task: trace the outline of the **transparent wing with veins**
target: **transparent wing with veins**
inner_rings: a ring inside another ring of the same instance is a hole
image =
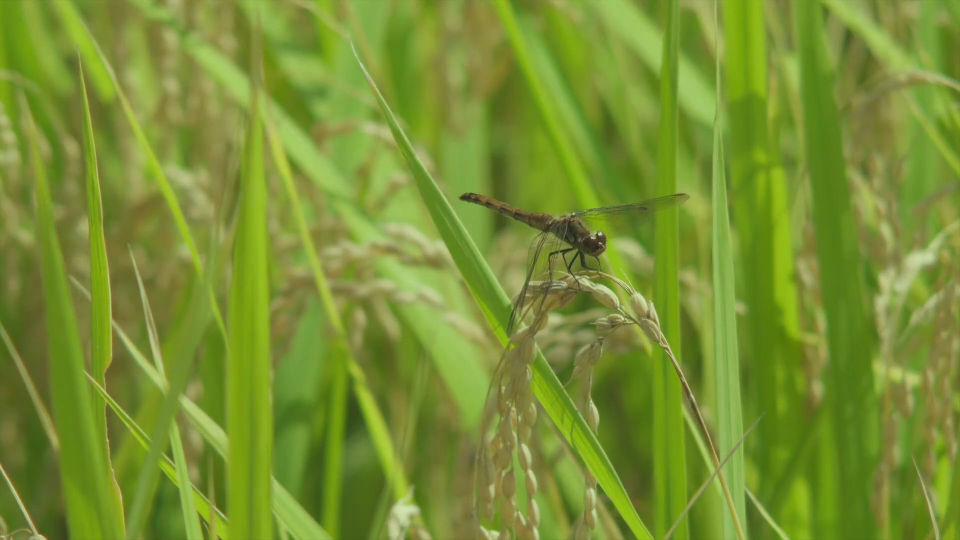
[[[552,281],[557,275],[573,269],[579,259],[581,267],[586,263],[587,268],[600,269],[600,259],[579,251],[577,247],[564,240],[570,230],[577,230],[577,224],[582,225],[591,233],[614,231],[626,232],[633,228],[645,225],[656,211],[679,206],[690,197],[685,194],[675,194],[667,196],[628,204],[609,206],[576,212],[554,218],[552,229],[539,233],[531,244],[528,252],[527,273],[520,291],[515,298],[507,330],[507,335],[512,335],[527,309],[532,306],[541,306],[546,296],[546,290],[534,290],[530,282],[539,280]]]

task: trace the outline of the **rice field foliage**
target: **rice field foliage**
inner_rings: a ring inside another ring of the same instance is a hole
[[[0,3],[0,387],[0,537],[93,538],[628,538],[960,538],[960,8],[956,1],[598,0],[7,0]],[[526,210],[556,214],[680,193],[690,198],[671,210],[607,222],[608,251],[572,277],[555,265],[554,283],[533,285],[547,300],[528,303],[524,330],[507,335],[511,299],[523,286],[533,229],[457,198],[465,192],[489,195]]]

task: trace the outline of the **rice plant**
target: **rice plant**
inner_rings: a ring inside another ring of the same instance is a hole
[[[953,0],[809,0],[393,0],[5,0],[0,6],[0,395],[0,538],[517,538],[960,538],[960,3]],[[476,192],[551,216],[685,192],[684,205],[605,225],[602,249],[550,253],[550,273],[531,276],[528,249],[537,232],[457,198]]]

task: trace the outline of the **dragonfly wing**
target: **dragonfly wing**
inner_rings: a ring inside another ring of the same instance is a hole
[[[508,336],[512,335],[517,325],[525,313],[527,308],[543,301],[543,294],[539,291],[535,293],[530,283],[540,279],[552,279],[553,274],[558,270],[564,270],[563,266],[558,257],[550,257],[553,253],[569,247],[556,236],[550,232],[545,231],[540,233],[532,242],[528,251],[527,264],[527,272],[523,284],[519,293],[515,298],[507,330]]]
[[[642,225],[648,222],[656,212],[666,209],[680,206],[690,198],[688,194],[679,193],[662,197],[632,203],[602,207],[576,212],[572,214],[585,222],[594,231],[608,229],[624,229],[628,230]]]

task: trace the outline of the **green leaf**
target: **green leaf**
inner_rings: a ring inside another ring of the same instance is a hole
[[[730,185],[740,249],[738,266],[742,281],[741,293],[747,302],[745,354],[740,357],[749,367],[751,385],[746,388],[753,414],[763,413],[767,415],[754,434],[756,452],[750,457],[763,471],[782,471],[787,463],[786,456],[801,443],[800,432],[794,427],[805,422],[806,403],[796,381],[803,376],[799,343],[799,313],[788,184],[779,155],[779,141],[768,136],[776,132],[769,124],[769,75],[764,4],[750,0],[723,1],[726,44],[724,57],[726,93],[729,113],[730,155]],[[770,497],[777,475],[771,474],[758,477],[761,493]],[[739,439],[739,434],[731,434],[732,439],[721,436],[721,447]],[[771,499],[760,497],[767,505]]]
[[[176,477],[175,483],[180,491],[181,510],[184,518],[184,525],[187,537],[191,539],[203,539],[202,531],[199,521],[189,474],[189,465],[186,460],[179,429],[176,422],[171,422],[169,433],[171,447],[174,457],[174,462]],[[156,369],[162,373],[165,369],[161,351],[160,338],[158,334],[149,300],[136,260],[131,252],[131,258],[138,285],[146,321],[147,331],[154,362]],[[161,469],[164,462],[160,461]]]
[[[163,472],[183,493],[185,489],[190,494],[192,505],[209,524],[212,518],[216,518],[218,535],[224,540],[228,540],[225,516],[209,502],[203,493],[189,482],[182,484],[184,477],[178,469],[178,465],[171,461],[169,457],[164,454],[158,464]],[[97,393],[110,407],[117,415],[144,450],[149,450],[151,443],[145,432],[138,426],[133,418],[123,410],[120,406],[91,376],[88,381],[94,388]],[[213,511],[211,517],[211,507]]]
[[[834,68],[830,65],[819,4],[815,2],[798,2],[793,4],[796,36],[800,53],[801,94],[805,158],[811,183],[813,214],[822,296],[826,317],[828,351],[827,382],[829,417],[833,437],[820,448],[826,453],[829,443],[838,467],[830,477],[832,488],[824,487],[823,491],[836,492],[838,504],[842,504],[842,515],[836,515],[837,522],[824,522],[823,527],[841,536],[874,537],[876,529],[876,520],[870,506],[872,481],[878,459],[879,415],[871,365],[871,353],[875,346],[863,291],[862,266],[856,234],[856,226],[846,174],[840,124],[834,99]]]
[[[599,18],[607,28],[633,50],[648,68],[655,73],[659,72],[661,79],[670,74],[662,69],[665,51],[663,46],[668,36],[661,36],[661,32],[651,20],[635,5],[625,0],[584,1],[586,7],[595,11]],[[715,114],[714,107],[717,95],[706,79],[697,69],[694,63],[678,52],[677,66],[674,67],[683,83],[678,90],[677,99],[680,108],[695,121],[706,127],[712,126]]]
[[[121,106],[140,147],[146,158],[148,170],[157,183],[174,219],[175,223],[183,241],[191,253],[197,276],[204,276],[203,265],[194,239],[175,193],[147,139],[125,94],[119,84],[116,76],[86,25],[79,18],[76,22],[84,33],[73,36],[79,47],[86,41],[90,42],[96,51],[109,76],[109,80],[120,99]],[[224,336],[226,331],[212,287],[208,292],[209,300],[213,315]]]
[[[488,378],[481,369],[478,351],[447,323],[442,321],[434,308],[416,304],[403,304],[396,307],[396,312],[430,354],[440,375],[457,404],[461,420],[468,429],[474,429],[479,425]],[[329,196],[332,210],[342,218],[355,241],[361,243],[384,239],[384,235],[373,223],[350,199],[351,185],[323,154],[318,151],[310,137],[273,101],[267,100],[267,109],[279,137],[290,156],[304,174]],[[245,76],[221,54],[189,33],[181,32],[181,46],[223,89],[232,100],[240,106],[246,107],[250,104],[249,84]],[[394,260],[379,258],[375,264],[378,273],[405,290],[415,290],[422,286],[422,281],[416,274]],[[130,0],[149,17],[177,29],[170,12],[144,0]]]
[[[111,79],[109,68],[104,58],[100,55],[95,41],[87,29],[74,4],[68,0],[54,0],[53,5],[67,33],[76,44],[83,62],[86,66],[94,85],[94,89],[101,100],[107,103],[112,103],[115,98],[116,92],[115,87]]]
[[[727,456],[743,435],[739,358],[735,305],[736,301],[732,243],[729,222],[723,145],[721,123],[718,115],[714,128],[712,183],[713,221],[712,254],[714,303],[713,307],[714,325],[714,354],[716,369],[716,404],[720,456]],[[725,466],[723,472],[734,500],[736,518],[730,514],[728,508],[723,515],[723,538],[732,538],[739,535],[734,521],[744,522],[746,518],[744,468],[744,452],[742,447],[737,449]],[[717,65],[719,81],[719,59]]]
[[[301,199],[295,185],[292,171],[282,147],[282,141],[272,121],[267,121],[266,126],[272,155],[290,201],[297,223],[298,232],[314,278],[314,282],[323,304],[326,316],[333,326],[337,334],[336,354],[346,361],[354,395],[358,403],[368,431],[379,457],[384,474],[391,479],[394,489],[394,498],[398,500],[408,493],[409,483],[406,478],[403,464],[393,444],[391,432],[373,394],[367,384],[366,377],[360,365],[356,360],[348,344],[346,328],[338,312],[324,272],[306,220]]]
[[[84,76],[81,63],[79,74],[83,99],[84,151],[86,175],[88,231],[89,236],[91,276],[91,372],[97,383],[105,387],[105,374],[112,360],[113,351],[112,346],[113,338],[111,326],[112,314],[112,299],[109,269],[103,223],[103,210],[93,125],[90,112]],[[98,394],[92,394],[92,402],[98,437],[104,441],[102,447],[106,454],[102,457],[106,463],[110,464],[109,445],[105,412],[105,404]],[[115,504],[117,508],[122,508],[122,501],[112,466],[110,466],[109,473],[116,500]]]
[[[304,540],[327,540],[331,538],[296,501],[294,497],[275,480],[272,480],[272,496],[271,507],[278,522],[282,527],[290,531],[296,538]],[[221,458],[226,458],[229,444],[226,432],[196,404],[184,395],[180,395],[179,400],[183,412],[204,439]],[[114,320],[113,324],[114,330],[126,349],[150,382],[160,391],[167,392],[169,384],[163,375],[152,365],[118,324]],[[88,293],[74,281],[78,288],[89,297]],[[195,304],[198,297],[195,293],[193,297]]]
[[[227,497],[231,536],[238,538],[271,538],[273,530],[269,508],[273,442],[272,409],[270,395],[271,363],[270,324],[270,295],[267,262],[270,257],[267,228],[267,193],[264,169],[263,131],[260,114],[260,92],[254,81],[250,119],[244,149],[244,164],[239,196],[239,213],[234,248],[233,271],[229,308],[229,338],[227,376],[227,427],[231,443],[228,461]],[[258,62],[254,62],[254,69],[259,69]]]
[[[657,347],[652,356],[654,397],[653,412],[654,477],[656,509],[656,537],[662,537],[669,526],[679,518],[687,503],[687,485],[683,420],[683,396],[680,382],[666,353]],[[661,195],[677,192],[678,126],[678,58],[680,23],[679,0],[668,0],[660,76],[660,100],[661,112],[658,141],[658,173],[657,190]],[[662,331],[678,362],[682,363],[680,331],[678,210],[670,209],[656,213],[655,277],[654,300]],[[675,529],[674,538],[683,539],[689,538],[688,519]]]
[[[123,538],[123,516],[116,487],[109,472],[108,450],[94,414],[91,397],[85,381],[83,350],[68,284],[65,267],[56,232],[52,199],[40,153],[40,141],[26,101],[22,99],[30,152],[37,189],[37,226],[49,351],[52,407],[60,443],[60,471],[68,528],[73,538]]]

